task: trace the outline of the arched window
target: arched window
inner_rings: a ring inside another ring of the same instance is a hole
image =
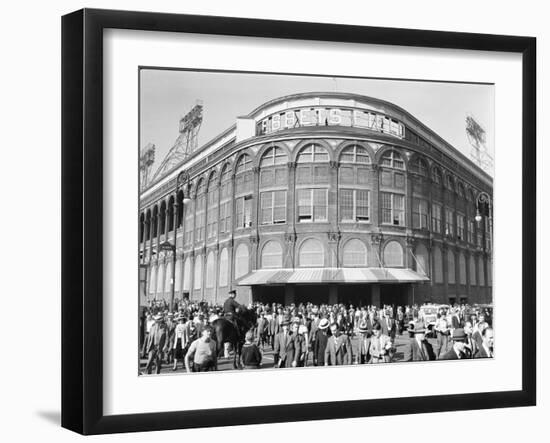
[[[365,244],[361,241],[357,239],[352,239],[345,244],[343,250],[343,266],[347,266],[351,267],[356,266],[367,266],[367,248]]]
[[[203,260],[202,255],[198,255],[195,259],[194,274],[194,289],[201,289],[202,287],[203,264]]]
[[[211,239],[216,237],[218,225],[218,196],[217,175],[214,173],[212,173],[209,180],[208,184],[207,197],[207,238]]]
[[[149,210],[147,210],[146,216],[145,221],[146,219],[145,226],[145,239],[146,241],[150,240],[152,227],[151,222],[152,224],[151,215],[151,211]]]
[[[220,233],[226,233],[230,232],[231,228],[232,197],[231,188],[231,170],[229,164],[226,164],[222,169],[220,185],[220,208],[219,223]]]
[[[461,252],[459,256],[459,283],[462,285],[466,285],[467,283],[466,268],[466,260],[464,254]]]
[[[152,266],[148,269],[150,270],[149,283],[149,288],[148,292],[151,294],[154,294],[156,290],[156,284],[157,268],[156,266]]]
[[[145,217],[143,213],[140,214],[139,225],[139,242],[142,243],[144,239],[144,231],[145,221]]]
[[[282,268],[283,260],[283,253],[282,248],[279,242],[275,241],[269,241],[262,247],[261,258],[261,268]]]
[[[344,148],[341,153],[340,158],[340,163],[356,163],[369,164],[371,163],[371,159],[366,148],[358,145],[351,145]]]
[[[283,149],[279,147],[272,147],[267,149],[263,155],[260,162],[260,167],[267,167],[271,166],[282,165],[286,166],[288,159],[287,155]]]
[[[207,257],[206,270],[206,282],[205,287],[210,289],[214,287],[215,283],[215,257],[213,251],[210,251]]]
[[[153,238],[156,238],[158,234],[158,218],[159,220],[158,213],[158,207],[156,204],[153,209],[152,216],[152,234]]]
[[[300,247],[299,252],[299,267],[320,267],[324,266],[324,249],[322,244],[319,240],[315,239],[309,239],[304,241]]]
[[[417,245],[415,252],[415,270],[420,274],[425,276],[429,276],[430,271],[429,264],[429,257],[427,248],[421,243]]]
[[[173,196],[171,196],[168,203],[167,212],[167,218],[168,232],[172,232],[174,228],[174,218],[175,208],[174,203],[175,205],[175,200]]]
[[[397,151],[393,150],[387,150],[382,156],[380,162],[381,166],[389,168],[404,170],[405,168],[405,164],[402,156]]]
[[[236,249],[235,256],[235,278],[239,278],[245,275],[249,272],[249,251],[247,245],[241,242]]]
[[[235,191],[236,195],[239,195],[252,192],[253,183],[252,160],[248,154],[243,154],[239,159],[236,165],[235,174]]]
[[[205,238],[205,225],[206,195],[206,187],[204,178],[200,180],[197,186],[196,196],[195,211],[195,242],[202,242]]]
[[[324,163],[329,161],[329,154],[325,148],[319,145],[315,144],[310,144],[303,148],[302,148],[297,157],[297,163]]]
[[[387,267],[403,267],[403,249],[400,243],[396,241],[390,241],[385,245],[383,254],[384,264]]]
[[[440,248],[436,246],[433,249],[434,276],[434,279],[435,283],[443,283],[443,260],[442,253]]]
[[[372,175],[368,165],[371,163],[371,159],[366,148],[356,145],[350,145],[343,149],[340,156],[340,165],[338,170],[339,176],[339,184],[342,187],[350,187],[350,185],[359,186],[367,186],[369,183],[369,177]]]
[[[314,144],[310,144],[301,149],[297,157],[296,180],[296,201],[298,217],[298,222],[323,222],[327,220],[328,214],[328,190],[326,186],[328,185],[329,173],[328,169],[329,153],[324,147]],[[312,185],[323,185],[323,187],[312,187]]]
[[[448,249],[447,254],[447,280],[449,284],[454,284],[456,283],[455,272],[455,256],[453,251]]]
[[[413,172],[422,176],[427,177],[428,171],[428,167],[427,163],[424,159],[420,157],[416,157],[414,161],[412,163],[410,168],[412,172]]]
[[[436,167],[434,167],[432,171],[432,179],[435,185],[436,184],[441,184],[442,182],[442,174],[440,169]]]
[[[178,228],[182,227],[183,222],[184,210],[184,204],[183,202],[184,198],[184,194],[182,190],[180,190],[177,195],[177,212],[176,221]]]
[[[469,274],[470,285],[474,286],[477,285],[476,272],[476,265],[474,256],[470,256],[469,259]]]
[[[228,285],[229,269],[229,256],[227,248],[223,248],[220,254],[219,261],[219,286],[224,287]]]
[[[302,148],[297,157],[296,180],[297,185],[327,184],[329,176],[328,171],[329,153],[324,147],[314,144],[310,144],[303,148]]]
[[[160,206],[160,213],[159,228],[160,232],[159,233],[161,236],[165,234],[166,224],[166,217],[167,213],[166,208],[166,202],[164,201],[163,200]]]
[[[284,149],[279,147],[271,147],[265,151],[260,161],[260,187],[283,186],[288,185],[288,157]]]
[[[163,287],[165,275],[165,265],[159,264],[157,271],[157,282],[156,293],[159,294],[163,293]]]
[[[241,156],[236,165],[235,186],[235,206],[236,228],[246,228],[251,226],[252,222],[252,194],[253,182],[252,161],[247,154]]]
[[[183,291],[187,291],[186,292],[190,291],[191,287],[191,261],[190,257],[187,257],[184,262],[183,273]]]

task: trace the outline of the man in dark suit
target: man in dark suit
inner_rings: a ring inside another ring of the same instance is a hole
[[[263,349],[266,342],[267,342],[267,338],[269,326],[268,321],[265,316],[265,312],[261,311],[259,317],[257,321],[256,340],[257,344]]]
[[[156,367],[156,373],[159,374],[161,370],[162,356],[162,352],[165,346],[167,338],[167,331],[164,322],[164,317],[162,314],[158,314],[154,317],[155,323],[151,328],[145,344],[145,351],[148,355],[148,359],[146,367],[147,374],[151,374],[153,365],[154,363]]]
[[[325,360],[325,352],[329,337],[330,337],[329,328],[329,323],[328,319],[324,318],[319,321],[319,323],[312,346],[313,352],[313,362],[314,366],[324,366]]]
[[[351,342],[348,336],[342,333],[341,332],[337,324],[333,323],[330,327],[332,335],[328,340],[326,349],[325,350],[325,366],[332,365],[348,365],[352,364],[353,358],[353,354]]]
[[[413,332],[415,337],[410,340],[410,348],[408,354],[405,358],[405,361],[426,361],[435,360],[436,358],[432,345],[425,339],[425,334],[426,330],[422,322],[417,322],[414,326]]]
[[[453,344],[451,348],[446,353],[439,357],[439,359],[444,360],[449,360],[471,358],[471,354],[465,343],[467,338],[466,334],[462,328],[458,328],[453,330],[452,337]]]
[[[383,310],[382,315],[379,321],[382,328],[381,330],[383,335],[385,335],[389,337],[393,340],[396,334],[396,327],[394,319],[390,317],[389,313],[385,310]]]
[[[358,331],[360,335],[357,342],[357,352],[356,352],[358,364],[367,364],[370,359],[369,347],[370,349],[370,332],[369,327],[366,320],[362,320],[359,324]]]
[[[493,358],[493,351],[494,335],[492,327],[488,327],[483,330],[482,335],[482,345],[478,348],[474,358]]]
[[[286,319],[281,323],[282,331],[276,334],[274,342],[274,358],[276,367],[296,367],[295,342],[289,331],[290,320]]]

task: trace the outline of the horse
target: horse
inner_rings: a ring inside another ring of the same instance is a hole
[[[214,335],[217,345],[218,359],[223,352],[225,343],[229,343],[233,346],[234,352],[233,367],[237,370],[240,366],[240,360],[241,352],[244,341],[245,334],[256,325],[257,316],[253,310],[242,308],[239,313],[234,316],[235,321],[238,327],[225,317],[221,317],[211,322],[214,329]]]

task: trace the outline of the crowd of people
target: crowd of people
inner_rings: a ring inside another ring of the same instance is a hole
[[[243,344],[239,363],[243,369],[257,369],[262,367],[263,355],[265,351],[273,353],[273,367],[284,368],[296,367],[386,363],[398,361],[421,361],[492,357],[494,336],[492,325],[492,309],[466,305],[442,306],[438,309],[436,322],[427,323],[420,305],[404,306],[386,305],[382,307],[308,303],[284,305],[257,302],[245,307],[238,304],[233,291],[223,305],[212,305],[204,302],[178,301],[172,313],[165,301],[154,301],[143,312],[142,320],[143,329],[141,355],[146,360],[145,372],[149,374],[154,370],[159,374],[163,363],[169,364],[175,372],[181,364],[188,373],[217,370],[222,344],[218,344],[211,324],[220,317],[235,322],[240,310],[246,309],[254,311],[256,320],[243,335]],[[397,352],[396,343],[397,338],[406,344],[403,352]],[[223,354],[228,358],[227,347]]]

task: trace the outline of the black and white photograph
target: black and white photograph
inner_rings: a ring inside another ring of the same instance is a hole
[[[494,323],[496,308],[493,298],[493,179],[495,162],[494,117],[494,84],[201,70],[140,66],[139,71],[139,234],[136,245],[136,264],[139,268],[139,347],[136,351],[139,376],[217,371],[306,369],[319,366],[364,365],[379,364],[493,358],[496,352]]]

